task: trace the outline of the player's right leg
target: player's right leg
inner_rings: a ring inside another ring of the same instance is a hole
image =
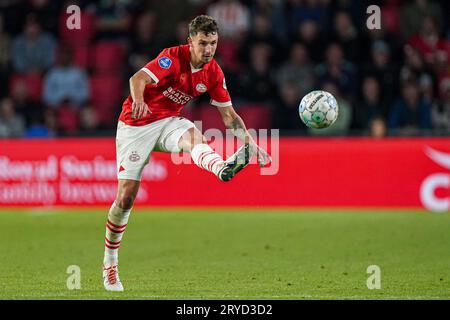
[[[121,243],[135,199],[139,189],[142,172],[145,166],[149,161],[151,153],[165,125],[168,123],[169,119],[164,119],[144,126],[129,126],[122,122],[118,124],[116,140],[116,151],[118,175],[118,191],[117,196],[109,211],[106,224],[105,249],[103,263],[103,278],[105,289],[111,291],[123,291],[123,287],[119,279],[118,266],[118,253]]]
[[[123,291],[123,286],[119,278],[118,265],[118,253],[120,246],[136,196],[139,189],[140,182],[135,180],[119,179],[117,196],[109,211],[106,226],[105,243],[105,247],[103,265],[103,278],[105,289],[109,291]]]

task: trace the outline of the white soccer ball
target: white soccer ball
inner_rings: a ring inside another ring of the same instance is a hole
[[[311,92],[304,96],[300,103],[299,108],[299,114],[301,119],[308,127],[317,129],[329,127],[331,125],[335,122],[338,116],[338,110],[339,110],[337,102],[334,96],[328,92],[321,90],[317,90]]]

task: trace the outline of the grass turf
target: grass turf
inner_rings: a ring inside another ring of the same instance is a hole
[[[120,250],[120,276],[125,288],[124,293],[110,293],[103,290],[101,268],[106,211],[49,210],[8,212],[4,210],[0,212],[2,231],[0,246],[0,299],[420,299],[450,299],[450,215],[405,211],[311,211],[205,210],[181,209],[177,210],[137,209],[132,214]],[[65,282],[70,275],[66,272],[69,265],[78,265],[81,269],[81,290],[68,290]],[[381,270],[381,289],[369,290],[366,285],[368,265],[378,265]]]

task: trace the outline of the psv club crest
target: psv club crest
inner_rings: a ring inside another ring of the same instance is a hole
[[[200,83],[196,85],[196,89],[197,91],[202,93],[206,92],[207,88],[206,85],[202,84],[204,83]]]
[[[138,155],[136,151],[133,151],[129,157],[129,160],[132,162],[136,162],[140,160],[140,156]]]

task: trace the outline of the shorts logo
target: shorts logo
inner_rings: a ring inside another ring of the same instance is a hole
[[[140,156],[138,155],[136,151],[133,151],[129,157],[129,160],[132,162],[136,162],[140,160]]]
[[[204,83],[199,83],[198,85],[197,83],[196,89],[198,92],[202,92],[200,93],[206,92],[207,88],[206,85],[202,84]]]
[[[160,66],[162,68],[167,69],[171,66],[172,62],[172,60],[167,57],[163,57],[158,60],[159,67]]]

